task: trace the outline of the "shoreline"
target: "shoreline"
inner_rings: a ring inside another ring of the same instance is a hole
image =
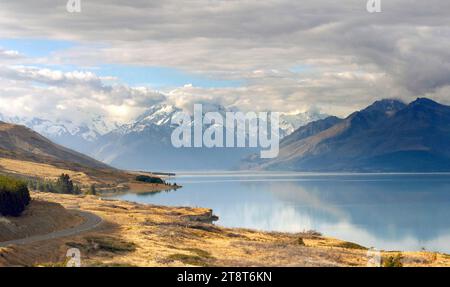
[[[294,233],[268,232],[239,228],[228,228],[209,223],[213,215],[212,210],[206,208],[172,207],[142,204],[114,199],[104,199],[89,195],[68,195],[36,192],[32,192],[33,201],[30,212],[35,208],[34,202],[48,202],[69,209],[74,209],[95,214],[103,219],[102,224],[93,230],[79,235],[49,240],[28,245],[0,248],[0,266],[18,265],[23,266],[56,266],[65,260],[65,255],[68,248],[79,248],[82,255],[83,266],[260,266],[367,266],[368,249],[357,244],[312,233]],[[450,255],[422,251],[420,252],[401,252],[405,266],[450,266]],[[381,253],[384,261],[396,256],[401,253],[387,251]]]

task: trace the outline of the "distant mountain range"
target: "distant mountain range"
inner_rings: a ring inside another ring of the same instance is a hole
[[[209,149],[205,148],[199,149],[176,149],[171,146],[171,135],[174,128],[171,124],[172,117],[183,110],[172,105],[162,104],[152,106],[145,112],[129,124],[119,125],[107,121],[100,116],[94,116],[89,124],[77,125],[70,121],[60,120],[54,121],[38,118],[25,118],[0,116],[1,121],[24,125],[45,136],[57,143],[80,152],[87,154],[99,160],[120,168],[150,170],[198,170],[215,169],[220,170],[238,168],[241,159],[257,151],[257,149],[240,148],[226,149]],[[281,114],[280,119],[280,136],[285,137],[301,126],[313,121],[329,116],[316,111],[308,111],[303,113],[289,114]],[[229,110],[219,105],[204,105],[204,111],[217,111],[224,114]]]
[[[183,111],[175,106],[167,105],[158,105],[152,107],[130,124],[121,127],[99,138],[96,142],[96,147],[92,155],[114,166],[130,169],[139,169],[171,171],[176,170],[226,170],[238,168],[242,158],[259,150],[255,148],[185,148],[178,149],[173,147],[171,141],[171,135],[174,128],[171,124],[171,120],[174,115]],[[284,136],[308,121],[322,118],[327,116],[319,113],[308,112],[295,115],[281,115],[280,132]],[[228,111],[225,107],[212,105],[203,107],[205,112],[216,111],[224,115]]]
[[[394,100],[382,100],[374,103],[365,109],[354,113],[344,119],[332,117],[309,123],[283,139],[280,144],[280,154],[276,159],[263,161],[251,156],[245,160],[242,167],[246,168],[268,170],[323,171],[393,172],[427,172],[450,171],[450,107],[438,103],[426,98],[420,98],[408,105],[400,101]]]
[[[0,120],[24,125],[60,144],[96,158],[98,162],[48,141],[43,137],[25,128],[4,124],[1,133],[0,152],[7,156],[18,156],[31,159],[39,154],[40,158],[57,162],[57,160],[46,157],[45,149],[52,148],[51,155],[59,154],[64,150],[64,161],[103,168],[100,161],[119,168],[163,171],[186,170],[224,170],[238,168],[264,170],[326,171],[384,172],[417,172],[450,171],[450,107],[438,103],[426,98],[420,98],[409,104],[393,99],[377,101],[363,110],[358,111],[343,119],[314,112],[309,112],[292,115],[280,115],[280,133],[283,138],[280,144],[280,152],[278,157],[270,160],[261,160],[257,154],[259,149],[239,148],[197,148],[177,149],[172,146],[170,138],[174,128],[171,124],[172,117],[183,110],[172,105],[157,105],[153,106],[131,123],[120,126],[106,122],[102,117],[94,117],[90,124],[78,125],[65,120],[52,121],[36,118],[10,118],[0,115]],[[217,111],[223,114],[228,111],[225,107],[210,105],[204,111]],[[19,137],[21,133],[27,134],[26,138],[36,142],[27,142]],[[21,152],[20,148],[25,148],[34,147],[27,152]],[[10,145],[15,142],[21,143],[16,147]],[[10,154],[14,147],[19,150]]]
[[[24,126],[6,123],[0,121],[0,158],[10,158],[14,160],[18,160],[34,162],[48,164],[62,168],[69,168],[73,170],[84,169],[82,170],[97,169],[113,171],[114,169],[103,163],[87,156],[54,143],[36,132]]]
[[[107,121],[102,117],[98,115],[94,115],[88,124],[77,124],[71,121],[61,119],[55,120],[51,120],[34,117],[9,117],[0,114],[0,121],[25,126],[33,130],[59,144],[86,154],[91,152],[96,140],[105,134],[119,127],[116,123],[111,123]]]

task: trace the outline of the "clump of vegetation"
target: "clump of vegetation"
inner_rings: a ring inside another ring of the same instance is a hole
[[[89,267],[137,267],[137,266],[127,263],[118,263],[114,262],[110,263],[105,263],[97,261],[94,261],[88,264]]]
[[[31,200],[28,188],[26,182],[7,176],[0,175],[0,214],[4,216],[19,216],[25,209]]]
[[[73,182],[68,174],[61,174],[61,176],[57,179],[56,184],[58,188],[59,186],[60,193],[67,194],[74,194],[74,186]]]
[[[183,250],[185,250],[196,254],[201,257],[206,258],[213,258],[209,252],[207,251],[196,248],[190,248],[186,249]]]
[[[192,255],[188,254],[178,253],[170,255],[166,258],[170,261],[179,261],[187,265],[206,267],[207,266],[211,266],[210,260],[215,258],[208,252],[207,251],[196,248],[190,248],[186,249],[182,249],[184,250],[193,253]]]
[[[134,243],[130,242],[124,241],[120,239],[112,237],[90,237],[86,239],[92,246],[93,244],[94,249],[99,250],[115,253],[122,252],[131,252],[136,250],[136,246]]]
[[[201,257],[196,255],[190,255],[178,253],[177,254],[173,254],[167,257],[168,260],[173,261],[179,261],[186,265],[199,266],[204,267],[208,266],[208,265],[204,258]]]
[[[311,238],[320,237],[323,235],[319,232],[314,230],[308,230],[301,232],[299,235],[304,238]]]
[[[89,189],[86,193],[86,194],[91,195],[97,195],[96,187],[95,184],[91,184],[93,185],[90,185]]]
[[[42,192],[56,193],[65,194],[81,194],[81,188],[77,185],[73,183],[68,174],[61,174],[61,176],[55,181],[35,179],[28,181],[28,187],[33,190],[36,190]]]
[[[343,243],[339,243],[336,247],[339,247],[349,249],[368,250],[369,249],[365,247],[355,243],[349,242],[341,242]]]
[[[62,268],[67,267],[68,261],[69,263],[69,258],[66,259],[62,261],[56,262],[50,262],[34,264],[32,267],[43,267],[58,268]]]
[[[389,256],[383,260],[383,266],[386,267],[403,267],[403,262],[402,264],[403,257],[401,253],[398,253],[398,254],[390,256]]]
[[[161,184],[165,184],[165,183],[161,178],[157,177],[152,177],[145,175],[139,175],[135,177],[136,181],[138,181],[148,183]]]
[[[305,246],[305,243],[302,237],[299,237],[298,240],[298,244],[301,246]]]

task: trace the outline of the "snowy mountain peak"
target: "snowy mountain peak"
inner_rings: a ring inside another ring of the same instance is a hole
[[[172,116],[177,112],[181,110],[172,105],[162,104],[159,105],[156,105],[151,107],[145,112],[136,119],[135,123],[140,123],[145,122],[154,124],[159,125],[163,125],[169,123]]]
[[[88,124],[77,124],[69,120],[61,119],[51,120],[34,117],[10,117],[0,114],[0,120],[6,122],[25,126],[57,142],[62,142],[58,139],[69,137],[77,137],[83,140],[93,142],[100,136],[105,134],[117,128],[119,126],[114,123],[109,123],[101,116],[94,116]]]
[[[282,137],[286,136],[294,132],[298,128],[307,124],[311,122],[323,119],[329,116],[329,115],[321,113],[315,110],[312,110],[301,113],[291,114],[284,114],[280,115],[280,131],[281,129],[280,136]]]

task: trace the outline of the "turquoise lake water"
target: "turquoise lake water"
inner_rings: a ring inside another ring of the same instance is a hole
[[[211,208],[220,219],[216,224],[229,227],[240,227],[274,231],[299,232],[309,230],[315,230],[329,236],[384,250],[419,250],[423,249],[450,253],[450,174],[316,174],[294,173],[240,173],[179,174],[170,181],[183,185],[180,190],[151,194],[126,194],[115,197],[126,200],[159,205],[203,207]]]

